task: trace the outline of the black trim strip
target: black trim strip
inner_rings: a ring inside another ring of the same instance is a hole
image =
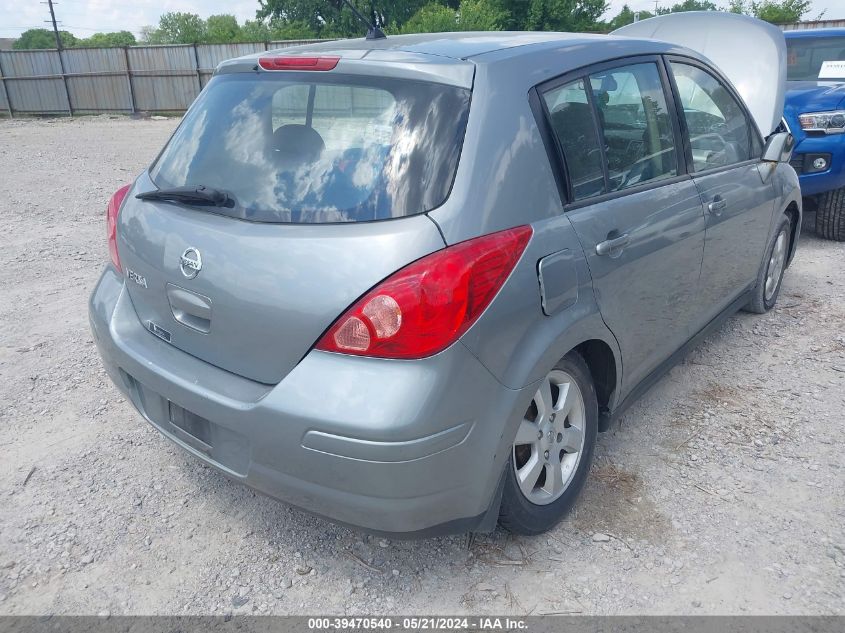
[[[603,173],[604,187],[604,191],[600,195],[604,195],[610,193],[609,165],[607,155],[607,148],[604,143],[604,134],[598,114],[598,107],[596,103],[591,80],[589,73],[581,78],[588,103],[590,107],[594,130],[595,139],[600,152]]]
[[[535,119],[548,158],[551,165],[555,182],[563,205],[573,199],[572,192],[567,189],[570,181],[568,168],[557,137],[552,129],[545,104],[536,87],[529,90],[529,104]]]
[[[661,56],[658,62],[658,70],[662,84],[664,97],[666,101],[667,109],[672,125],[675,142],[675,147],[677,170],[678,175],[692,173],[686,160],[687,142],[688,138],[684,135],[680,121],[681,117],[678,108],[678,102],[675,95],[671,81],[671,75],[665,59]]]

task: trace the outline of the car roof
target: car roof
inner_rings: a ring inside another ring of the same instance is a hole
[[[786,39],[801,38],[815,38],[845,36],[845,28],[819,28],[817,29],[806,29],[785,31],[784,35]]]
[[[369,40],[364,38],[326,41],[260,52],[221,62],[216,69],[216,74],[252,71],[260,58],[267,56],[307,56],[314,53],[339,57],[344,73],[377,74],[432,80],[468,88],[472,86],[475,65],[495,65],[510,61],[531,71],[536,83],[569,70],[611,59],[636,55],[659,54],[673,52],[701,58],[697,54],[681,47],[651,39],[596,34],[545,32],[451,32],[389,36],[385,38]],[[561,65],[559,53],[565,53],[565,63]]]
[[[636,49],[638,41],[634,38],[600,34],[549,32],[531,32],[500,31],[496,32],[461,32],[391,35],[382,39],[369,40],[364,38],[332,40],[267,51],[245,56],[232,61],[253,61],[268,54],[300,53],[317,52],[347,53],[355,57],[376,52],[381,52],[380,59],[387,59],[390,53],[431,55],[451,60],[462,61],[498,51],[497,59],[517,57],[544,47],[570,47],[582,50],[586,48],[598,49],[612,42],[625,48]],[[649,42],[649,50],[654,50],[655,41],[644,39],[640,43]],[[679,48],[663,43],[666,50]]]
[[[297,47],[297,50],[367,50],[396,51],[434,55],[460,60],[464,60],[491,52],[509,50],[519,56],[521,48],[535,44],[551,43],[588,45],[602,43],[607,43],[609,36],[593,34],[549,32],[502,32],[459,32],[392,35],[382,39],[368,40],[364,38],[330,41]]]

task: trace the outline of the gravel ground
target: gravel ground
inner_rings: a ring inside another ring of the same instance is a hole
[[[775,311],[763,316],[737,314],[630,410],[619,427],[600,437],[594,471],[575,512],[550,535],[519,539],[498,530],[494,535],[394,542],[353,532],[293,509],[232,483],[170,445],[120,397],[103,372],[88,329],[86,300],[107,258],[104,211],[108,196],[152,159],[176,123],[105,116],[86,119],[0,122],[0,614],[412,613],[755,614],[845,614],[845,440],[841,429],[845,404],[845,246],[804,236]]]

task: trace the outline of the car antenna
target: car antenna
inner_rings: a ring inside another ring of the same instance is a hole
[[[367,40],[385,39],[386,35],[383,30],[374,25],[361,14],[349,0],[333,0],[332,3],[339,9],[341,9],[343,4],[347,5],[351,10],[359,21],[366,25],[368,29],[366,36]]]

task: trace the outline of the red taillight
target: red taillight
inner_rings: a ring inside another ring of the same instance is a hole
[[[521,226],[460,243],[427,256],[410,264],[387,278],[353,305],[324,335],[315,347],[319,350],[374,357],[401,359],[415,359],[430,356],[443,350],[465,333],[490,303],[510,274],[523,252],[532,234],[531,226]]]
[[[116,224],[119,211],[123,201],[131,185],[125,185],[115,192],[109,201],[107,208],[107,228],[108,242],[111,261],[116,268],[122,272],[122,267],[117,249],[116,238]]]
[[[266,70],[289,70],[312,71],[326,71],[334,69],[338,63],[341,57],[333,56],[310,57],[294,56],[274,56],[259,58],[259,65]]]

